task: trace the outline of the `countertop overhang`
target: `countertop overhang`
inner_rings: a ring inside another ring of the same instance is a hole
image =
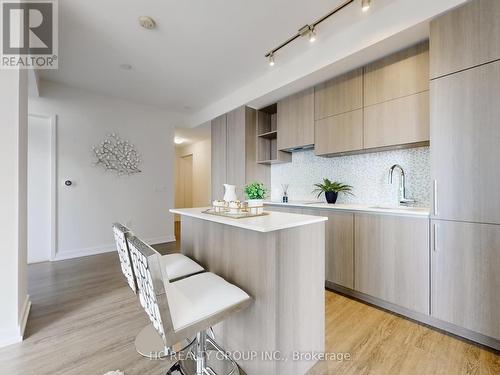
[[[269,214],[264,216],[237,219],[203,213],[208,207],[201,208],[194,208],[172,209],[168,210],[172,213],[222,224],[265,233],[312,224],[323,222],[328,220],[328,217],[278,212],[269,212]]]
[[[288,203],[265,201],[264,205],[280,206],[287,207],[296,207],[314,209],[325,209],[341,211],[370,212],[369,213],[387,214],[422,217],[426,218],[430,217],[430,211],[428,208],[408,207],[388,207],[373,205],[343,204],[331,204],[319,202],[303,201],[292,201]]]

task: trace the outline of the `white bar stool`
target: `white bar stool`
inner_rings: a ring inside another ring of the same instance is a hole
[[[174,344],[166,350],[163,341],[150,323],[137,334],[135,341],[135,346],[138,353],[150,359],[157,359],[175,354],[176,352],[184,350],[193,342],[193,338],[185,340]],[[143,299],[137,286],[136,277],[132,265],[127,240],[128,237],[132,236],[132,232],[126,227],[116,222],[113,226],[113,231],[120,262],[122,272],[126,278],[129,286],[136,295],[139,291],[139,300],[143,306]],[[177,280],[198,273],[206,271],[200,265],[188,257],[182,254],[169,254],[160,257],[161,266],[165,271],[170,281]],[[162,357],[157,357],[156,353],[162,353]]]
[[[196,335],[195,361],[187,359],[178,361],[171,366],[166,375],[217,375],[214,369],[219,361],[207,357],[207,343],[222,354],[232,367],[229,373],[234,374],[239,373],[237,364],[205,333],[207,329],[249,306],[251,302],[250,296],[238,287],[229,283],[221,277],[209,272],[197,274],[173,283],[164,275],[164,269],[161,265],[160,254],[151,247],[136,237],[128,237],[127,241],[139,291],[146,298],[144,307],[153,325],[162,339],[166,348],[180,341]]]

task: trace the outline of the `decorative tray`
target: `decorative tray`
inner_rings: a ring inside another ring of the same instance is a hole
[[[231,212],[228,210],[223,210],[217,211],[213,208],[203,211],[203,213],[219,216],[237,219],[256,217],[269,215],[269,213],[268,212],[254,213],[249,212],[251,211],[241,209],[236,212]]]

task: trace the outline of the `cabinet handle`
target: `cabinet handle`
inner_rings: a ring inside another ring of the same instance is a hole
[[[433,251],[436,252],[438,251],[438,224],[433,224]]]
[[[437,216],[438,214],[438,199],[437,192],[438,194],[437,180],[434,180],[433,183],[433,206],[434,216]]]

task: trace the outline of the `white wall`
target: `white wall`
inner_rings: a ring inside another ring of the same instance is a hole
[[[24,330],[26,320],[30,305],[27,293],[27,264],[26,259],[27,245],[26,241],[27,233],[27,97],[27,71],[0,70],[0,157],[2,164],[0,191],[0,252],[1,256],[0,267],[0,347],[21,340]]]
[[[353,203],[373,205],[398,205],[398,197],[399,175],[395,173],[392,186],[388,182],[388,175],[390,167],[395,164],[399,164],[404,168],[407,178],[407,195],[418,200],[417,205],[424,207],[430,207],[430,164],[429,147],[418,148],[329,158],[315,156],[314,150],[306,150],[294,152],[291,163],[273,165],[271,171],[272,200],[281,200],[281,184],[289,184],[288,196],[290,200],[315,200],[317,196],[312,193],[313,184],[322,182],[325,177],[334,181],[338,181],[352,185],[354,195],[339,195],[338,203]]]
[[[176,147],[176,177],[178,174],[179,158],[192,154],[193,156],[193,207],[200,207],[209,206],[211,203],[211,139],[206,139],[189,145]],[[178,184],[176,184],[176,191],[180,190]]]
[[[28,263],[33,263],[49,261],[51,257],[52,237],[52,199],[46,199],[52,196],[52,156],[51,152],[52,134],[51,117],[28,116],[28,173],[27,177],[28,189],[28,236],[27,240],[28,252]]]
[[[167,211],[173,207],[174,191],[173,175],[174,161],[174,147],[173,143],[175,115],[159,109],[101,95],[96,93],[68,87],[42,80],[40,98],[30,98],[29,111],[34,114],[57,114],[57,247],[56,260],[94,254],[114,249],[111,226],[116,220],[128,226],[138,235],[151,244],[174,240],[172,215]],[[99,144],[107,135],[114,132],[134,144],[142,156],[141,173],[129,176],[120,176],[93,165],[92,147]],[[64,180],[73,180],[73,187],[64,187]]]

